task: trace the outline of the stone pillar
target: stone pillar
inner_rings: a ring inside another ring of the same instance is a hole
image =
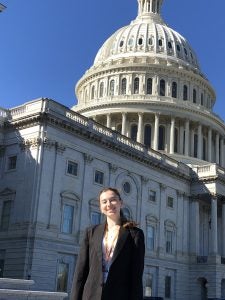
[[[200,123],[198,126],[198,141],[197,154],[197,158],[202,159],[202,143],[203,145],[202,141],[203,143],[202,138],[203,140],[202,135],[202,126]]]
[[[211,199],[211,244],[211,255],[216,255],[218,251],[218,241],[217,224],[217,198],[216,196],[212,196]]]
[[[190,137],[191,142],[190,145],[191,143],[191,156],[195,157],[194,156],[194,139],[195,133],[194,129],[191,129],[191,139]]]
[[[179,152],[180,154],[184,154],[184,127],[182,126],[180,126],[179,135]]]
[[[189,120],[186,120],[185,123],[185,156],[189,156],[189,133],[190,127]]]
[[[173,116],[171,119],[170,135],[170,154],[173,154],[174,152],[174,145],[175,129],[175,119]]]
[[[158,150],[158,146],[159,130],[159,114],[155,114],[155,120],[154,131],[154,135],[153,148],[154,150]]]
[[[159,255],[163,255],[165,251],[165,233],[164,226],[166,207],[166,186],[162,184],[160,184],[160,211],[159,216],[160,214],[159,236],[159,244],[158,251]]]
[[[107,114],[107,122],[106,126],[109,128],[111,128],[111,114]]]
[[[221,243],[222,241],[222,256],[225,257],[225,237],[224,239],[225,235],[225,200],[223,200],[222,203],[222,238],[223,236]]]
[[[142,143],[143,143],[143,113],[138,113],[138,125],[137,138],[137,142]]]
[[[224,167],[224,140],[225,139],[221,138],[220,143],[220,166]]]
[[[211,162],[212,162],[212,130],[210,127],[208,130],[208,161]]]
[[[190,218],[189,223],[190,221],[190,233],[191,231],[190,240],[190,249],[191,255],[195,255],[195,256],[199,255],[199,218],[199,204],[198,199],[192,199],[190,213]]]
[[[216,163],[219,164],[219,139],[220,137],[218,131],[216,134]]]
[[[177,241],[177,248],[176,246],[178,256],[182,256],[183,250],[183,246],[184,234],[183,230],[184,224],[184,193],[181,191],[177,190],[177,209],[179,213],[177,215],[177,238],[176,243]]]
[[[122,113],[122,132],[121,130],[122,135],[126,135],[127,121],[127,113]]]

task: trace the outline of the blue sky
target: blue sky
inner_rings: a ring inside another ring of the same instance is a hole
[[[119,28],[128,24],[137,16],[137,0],[22,0],[0,0],[1,3],[7,6],[6,10],[0,14],[1,37],[0,42],[0,57],[1,61],[0,72],[0,107],[10,108],[40,97],[49,97],[69,107],[73,106],[76,102],[74,91],[75,84],[83,74],[92,64],[98,50],[106,39]],[[224,105],[225,97],[225,20],[224,16],[225,6],[225,0],[219,0],[215,1],[207,0],[164,0],[162,12],[164,19],[169,26],[184,36],[192,46],[197,54],[203,72],[207,77],[216,91],[217,101],[213,111],[225,120],[225,109]]]

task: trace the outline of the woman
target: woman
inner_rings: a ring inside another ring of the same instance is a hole
[[[121,212],[122,202],[120,195],[117,189],[109,187],[102,190],[99,195],[100,210],[106,217],[106,223],[90,227],[86,230],[76,266],[71,295],[71,300],[143,300],[143,294],[142,279],[144,264],[144,254],[145,250],[144,239],[144,235],[142,230],[137,228],[135,223],[126,220]]]

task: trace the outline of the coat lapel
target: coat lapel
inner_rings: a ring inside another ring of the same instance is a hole
[[[113,264],[124,245],[129,234],[129,230],[128,230],[121,226],[120,229],[118,239],[113,255],[112,259],[111,264]]]
[[[105,224],[99,224],[101,225],[97,226],[94,232],[93,238],[93,242],[95,249],[97,253],[97,255],[102,265],[102,244],[104,233],[105,228]]]

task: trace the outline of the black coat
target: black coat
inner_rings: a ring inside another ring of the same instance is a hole
[[[103,286],[102,263],[102,243],[104,232],[105,224],[101,224],[87,229],[81,246],[75,271],[70,300],[143,300],[143,293],[142,278],[144,266],[144,256],[145,250],[144,239],[144,235],[142,230],[136,227],[128,228],[120,227],[118,239],[113,255],[111,264],[106,283]]]

